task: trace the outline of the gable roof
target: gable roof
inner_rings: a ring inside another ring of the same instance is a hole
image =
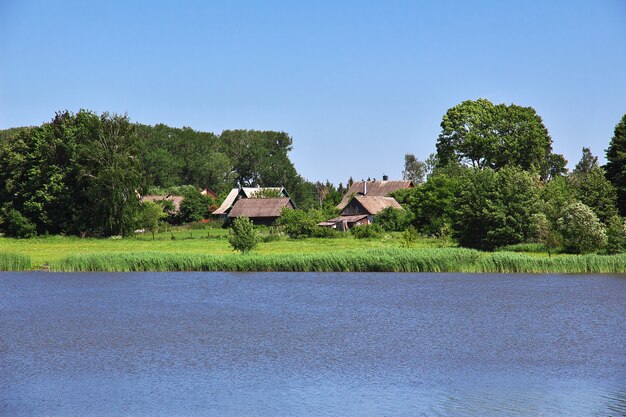
[[[278,191],[278,192],[286,197],[288,196],[284,187],[242,187],[241,189],[247,198],[253,198],[256,193],[263,190],[271,190]]]
[[[239,189],[235,188],[233,188],[229,193],[218,209],[217,209],[211,213],[215,215],[220,214],[226,214],[226,213],[233,205],[239,193]]]
[[[377,214],[385,208],[390,207],[396,209],[402,209],[402,206],[392,197],[373,196],[369,195],[363,196],[358,195],[353,197],[353,200],[357,202],[364,208],[367,213],[373,215]]]
[[[284,187],[243,187],[241,188],[233,188],[229,193],[218,209],[217,209],[211,213],[217,215],[223,214],[227,214],[230,209],[234,206],[237,201],[237,198],[240,196],[247,199],[254,198],[255,194],[262,190],[274,190],[278,192],[285,197],[289,197]]]
[[[140,202],[153,202],[158,203],[167,200],[172,202],[174,206],[174,212],[178,212],[180,209],[180,205],[184,197],[182,196],[166,195],[168,196],[154,195],[146,195],[141,198]]]
[[[279,217],[283,208],[288,207],[294,208],[290,198],[286,197],[282,198],[243,198],[238,200],[232,208],[228,216],[229,218],[242,217],[254,218],[265,217]]]
[[[358,195],[375,196],[379,196],[384,197],[391,193],[400,189],[404,189],[413,188],[414,186],[413,182],[409,180],[395,180],[387,181],[381,180],[383,181],[359,181],[355,182],[351,185],[341,201],[337,206],[338,209],[343,209],[349,202],[352,196]]]

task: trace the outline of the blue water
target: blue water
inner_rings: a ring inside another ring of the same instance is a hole
[[[258,273],[128,273],[112,274],[0,273],[0,416],[501,416],[626,416],[626,275],[577,275]]]

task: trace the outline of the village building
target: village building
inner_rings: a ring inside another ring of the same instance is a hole
[[[383,180],[363,181],[357,181],[353,183],[345,194],[341,202],[336,206],[341,211],[350,201],[353,196],[363,195],[385,197],[398,190],[413,188],[414,186],[413,182],[409,180],[388,180],[388,176],[383,176]]]
[[[200,195],[206,196],[214,200],[218,198],[218,195],[213,191],[207,188],[204,188],[200,193],[202,194]]]
[[[285,198],[290,198],[284,187],[242,187],[238,188],[233,188],[229,193],[219,208],[211,213],[223,219],[227,219],[231,210],[239,200],[248,199],[254,199],[256,195],[267,193],[274,193],[278,196]]]
[[[169,194],[167,196],[157,195],[146,195],[140,198],[140,202],[149,202],[160,203],[164,201],[169,201],[173,204],[173,209],[172,214],[175,214],[179,212],[181,203],[184,198],[183,196],[180,196]]]
[[[371,224],[375,216],[386,208],[403,209],[401,205],[392,197],[364,195],[354,195],[348,202],[341,211],[340,216],[317,224],[323,227],[330,227],[341,231],[345,231],[356,226],[367,225]]]
[[[229,211],[227,218],[230,220],[240,217],[248,217],[254,224],[261,225],[272,225],[280,216],[283,208],[294,209],[295,207],[292,201],[289,197],[281,197],[279,198],[242,198],[238,199]]]

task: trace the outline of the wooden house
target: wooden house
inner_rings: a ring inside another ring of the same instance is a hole
[[[172,213],[175,214],[179,212],[181,203],[184,198],[183,196],[179,196],[168,194],[167,196],[157,195],[146,195],[140,198],[140,202],[151,202],[160,203],[164,201],[170,201],[174,207]]]
[[[240,188],[233,188],[218,209],[214,210],[212,214],[220,217],[224,219],[228,218],[229,213],[237,202],[242,199],[253,199],[259,192],[270,191],[275,192],[282,197],[289,198],[288,194],[284,187],[242,187]]]
[[[242,198],[238,200],[229,211],[228,218],[230,220],[240,217],[247,217],[251,219],[254,224],[271,225],[280,217],[282,210],[286,207],[290,209],[294,209],[294,205],[289,197],[283,197],[279,198]]]
[[[387,180],[386,175],[382,181],[358,181],[353,183],[345,194],[341,202],[336,206],[340,211],[349,203],[352,197],[360,195],[363,196],[373,196],[386,197],[391,193],[398,190],[403,189],[413,188],[414,186],[413,182],[409,180]]]
[[[403,209],[401,205],[393,198],[389,197],[366,195],[354,195],[347,203],[342,210],[339,217],[322,222],[318,224],[319,226],[336,228],[338,230],[344,231],[355,226],[368,225],[372,223],[374,216],[386,208]]]

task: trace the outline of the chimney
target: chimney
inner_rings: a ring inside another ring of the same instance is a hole
[[[384,181],[388,181],[388,176],[384,174],[383,175],[382,180]]]
[[[367,193],[367,181],[364,181],[364,190],[363,195],[366,195]]]

